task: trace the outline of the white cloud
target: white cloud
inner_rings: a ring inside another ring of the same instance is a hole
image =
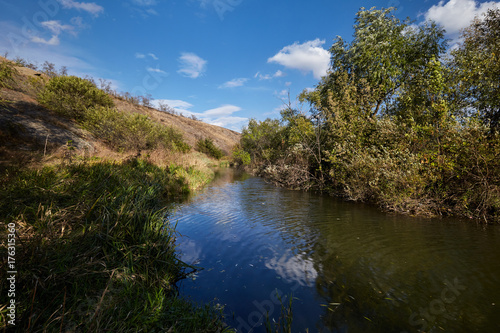
[[[197,78],[205,72],[206,68],[207,61],[201,58],[193,53],[182,53],[179,59],[180,64],[180,68],[177,72],[182,75],[193,79]]]
[[[495,1],[480,3],[474,0],[451,0],[447,2],[441,0],[437,5],[433,5],[424,15],[425,19],[430,19],[443,26],[449,35],[456,37],[462,29],[468,27],[475,16],[483,14],[490,8],[500,8],[500,3]]]
[[[286,74],[280,70],[277,70],[275,74],[271,75],[269,74],[265,74],[265,75],[258,72],[254,75],[254,78],[258,78],[260,80],[270,80],[274,78],[277,78],[286,76]]]
[[[205,111],[197,116],[207,123],[214,125],[231,129],[237,131],[239,131],[248,120],[248,118],[233,116],[233,113],[243,110],[239,107],[234,105],[223,105],[223,106]]]
[[[37,36],[33,36],[31,39],[31,41],[35,43],[48,45],[55,46],[60,44],[60,41],[57,35],[53,35],[51,39],[49,40],[47,40]]]
[[[146,56],[144,54],[140,53],[136,53],[135,56],[136,58],[140,59],[144,59]]]
[[[279,70],[272,76],[275,77],[282,77],[286,76],[286,74],[280,70]]]
[[[153,105],[157,106],[161,103],[162,103],[166,104],[175,109],[188,109],[194,106],[188,102],[181,100],[158,99],[157,99],[153,101]]]
[[[297,283],[303,286],[313,286],[314,282],[318,275],[318,273],[315,268],[314,261],[310,258],[304,256],[306,255],[294,255],[288,250],[280,257],[276,256],[266,261],[265,266],[269,269],[273,270],[284,280],[291,283],[292,282]]]
[[[75,31],[75,26],[62,24],[61,21],[55,20],[45,21],[40,23],[41,26],[46,29],[52,33],[52,37],[50,39],[46,39],[42,37],[38,36],[31,36],[30,40],[35,43],[39,44],[43,44],[53,46],[59,45],[60,43],[59,35],[65,31],[75,36],[78,34]]]
[[[148,67],[145,69],[149,72],[158,73],[166,75],[168,75],[168,73],[164,71],[157,67],[157,68]]]
[[[157,4],[157,1],[155,0],[132,0],[132,4],[133,3],[140,6],[152,6]]]
[[[159,60],[159,59],[156,55],[152,53],[149,53],[147,54],[155,60]]]
[[[223,105],[223,106],[205,111],[204,113],[203,111],[203,115],[211,117],[220,117],[230,115],[235,112],[237,112],[241,110],[241,108],[237,106],[231,105]]]
[[[102,13],[105,9],[101,6],[94,3],[79,2],[72,0],[58,0],[62,5],[64,8],[71,9],[83,10],[95,16],[97,16]]]
[[[275,62],[289,68],[301,70],[306,73],[308,72],[312,72],[315,78],[319,79],[326,74],[329,67],[330,58],[330,54],[328,51],[321,47],[325,42],[325,40],[316,39],[299,45],[298,41],[291,45],[285,47],[272,57],[268,59],[268,62]]]
[[[221,117],[214,120],[208,121],[206,121],[210,124],[217,126],[228,128],[233,130],[238,131],[240,130],[244,123],[248,121],[248,118],[238,117]],[[239,124],[242,126],[237,126]]]
[[[231,80],[219,86],[219,88],[232,88],[242,86],[248,81],[248,78],[238,78]]]
[[[207,110],[203,112],[195,112],[191,110],[194,106],[190,103],[182,100],[158,99],[152,101],[152,104],[157,108],[159,108],[160,104],[166,104],[171,107],[177,112],[189,117],[193,115],[200,119],[206,123],[231,129],[236,131],[240,131],[242,127],[248,120],[248,118],[233,116],[233,113],[243,110],[240,107],[233,105],[226,104],[219,107]]]
[[[41,23],[41,25],[51,31],[53,34],[58,35],[63,31],[67,31],[71,33],[74,33],[74,27],[70,25],[64,25],[63,23],[62,25],[60,21],[53,20],[49,20],[51,21],[45,21]]]

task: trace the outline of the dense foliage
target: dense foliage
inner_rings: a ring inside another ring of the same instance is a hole
[[[110,96],[103,91],[99,89],[90,81],[74,76],[54,76],[47,84],[38,97],[38,101],[47,108],[65,116],[77,119],[83,119],[88,108],[101,106],[106,107],[113,107],[114,104]]]
[[[361,9],[357,14],[352,43],[347,43],[338,37],[331,49],[331,67],[313,91],[304,91],[298,98],[310,106],[309,112],[300,111],[289,105],[282,111],[280,120],[251,121],[242,133],[241,146],[251,156],[253,165],[263,175],[277,184],[292,188],[323,190],[353,200],[373,202],[389,210],[422,215],[443,215],[452,214],[498,221],[500,217],[500,136],[498,132],[500,116],[499,60],[500,10],[489,10],[483,18],[478,18],[464,33],[464,42],[447,57],[443,29],[431,22],[416,27],[407,20],[403,22],[392,15],[392,9],[372,10]]]
[[[214,145],[213,139],[207,138],[206,139],[202,139],[198,140],[196,145],[197,149],[197,150],[210,156],[217,159],[221,159],[224,155],[223,151]]]

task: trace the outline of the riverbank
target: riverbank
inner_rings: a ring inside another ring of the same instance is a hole
[[[225,330],[222,312],[213,305],[193,305],[177,294],[176,283],[195,269],[179,260],[175,251],[175,226],[168,222],[169,212],[164,209],[166,203],[186,195],[213,179],[213,172],[199,161],[199,167],[183,167],[173,164],[161,167],[141,158],[130,158],[120,162],[95,158],[48,164],[40,168],[26,169],[6,169],[2,175],[0,211],[2,241],[7,239],[7,225],[15,228],[15,278],[15,330],[20,331],[118,331],[122,332],[164,330],[179,332],[219,332]],[[7,325],[9,309],[4,305],[1,310],[2,326]],[[1,270],[2,280],[6,279],[7,271]],[[1,295],[7,295],[7,290],[2,290]]]

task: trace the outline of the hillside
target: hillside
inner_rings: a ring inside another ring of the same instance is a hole
[[[68,141],[79,151],[85,151],[93,155],[104,156],[108,154],[113,154],[113,148],[105,144],[102,139],[91,134],[72,120],[61,116],[41,106],[37,100],[37,94],[50,79],[46,75],[29,68],[13,65],[12,78],[5,84],[0,84],[0,142],[2,142],[0,149],[0,164],[17,161],[25,161],[29,153],[38,152],[45,154],[54,153],[67,146]],[[182,134],[184,142],[193,148],[198,140],[208,138],[212,140],[216,146],[226,154],[230,153],[232,147],[239,142],[240,134],[231,130],[209,124],[196,120],[159,111],[155,109],[132,103],[121,98],[113,96],[115,107],[119,112],[145,115],[156,123],[174,128]],[[0,56],[0,65],[10,61]]]

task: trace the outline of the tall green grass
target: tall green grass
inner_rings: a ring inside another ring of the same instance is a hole
[[[163,208],[169,200],[189,192],[186,179],[177,176],[175,167],[161,168],[142,160],[133,159],[122,163],[93,162],[45,167],[39,170],[28,170],[2,175],[0,213],[2,239],[6,239],[5,225],[11,222],[16,224],[18,236],[16,257],[17,265],[17,331],[40,332],[44,331],[111,332],[165,331],[178,332],[218,332],[226,330],[221,312],[212,306],[195,306],[179,297],[175,284],[194,269],[177,258],[175,251],[175,228],[167,221],[168,212]],[[1,324],[6,325],[6,309],[0,304]],[[2,269],[0,278],[4,281],[6,272]],[[2,282],[0,291],[3,296],[5,292]]]

